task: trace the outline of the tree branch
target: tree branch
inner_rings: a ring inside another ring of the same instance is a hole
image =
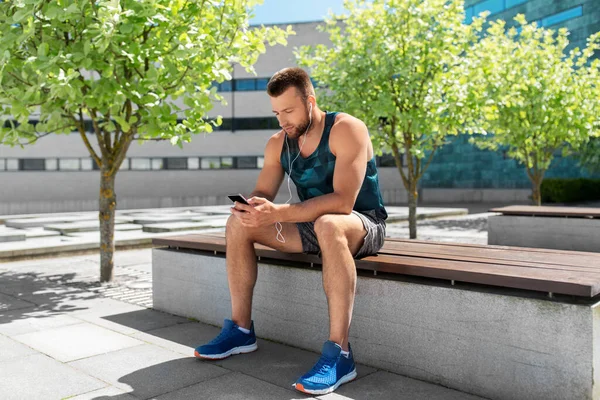
[[[90,154],[100,169],[102,166],[102,161],[93,148],[86,135],[84,127],[83,113],[81,109],[79,111],[79,120],[77,124],[77,128],[84,143]]]

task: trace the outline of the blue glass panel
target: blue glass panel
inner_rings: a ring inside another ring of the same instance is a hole
[[[473,7],[469,7],[465,9],[465,18],[464,23],[469,24],[472,22],[473,16]]]
[[[256,90],[266,90],[267,88],[268,83],[270,79],[268,78],[260,78],[256,79]]]
[[[241,79],[235,81],[235,90],[238,91],[252,91],[256,90],[256,83],[255,79]]]
[[[506,0],[506,4],[505,5],[507,9],[517,5],[519,5],[527,2],[529,0]]]
[[[559,13],[543,18],[542,21],[541,26],[546,27],[557,24],[561,22],[581,16],[582,16],[582,6],[578,6],[568,10],[563,11]]]
[[[473,6],[474,15],[478,15],[484,11],[488,11],[492,14],[500,12],[504,10],[504,0],[486,0]]]
[[[223,81],[219,86],[219,91],[224,92],[231,92],[232,90],[232,85],[231,81]]]

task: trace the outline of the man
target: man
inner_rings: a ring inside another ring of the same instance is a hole
[[[259,243],[284,252],[320,254],[323,262],[323,284],[328,303],[330,326],[329,340],[324,343],[321,358],[314,367],[294,384],[297,390],[311,394],[324,394],[334,391],[340,385],[354,379],[356,375],[352,352],[348,339],[353,307],[357,275],[353,258],[360,258],[377,253],[384,241],[386,212],[380,192],[373,151],[367,128],[363,122],[347,114],[324,112],[318,108],[313,87],[308,74],[299,68],[286,68],[276,73],[268,83],[267,91],[282,130],[271,137],[266,145],[263,168],[247,205],[236,202],[226,226],[226,264],[232,304],[232,319],[225,321],[223,330],[213,341],[196,349],[196,357],[206,359],[221,359],[231,355],[255,351],[257,347],[251,314],[253,291],[257,276],[257,265],[254,244]],[[272,204],[286,172],[296,186],[301,203],[291,204]]]

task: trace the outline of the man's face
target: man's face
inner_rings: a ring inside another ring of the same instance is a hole
[[[290,139],[297,139],[306,132],[310,122],[308,104],[304,102],[295,87],[289,87],[284,93],[277,97],[270,97],[272,109],[278,120],[280,126],[287,134]]]

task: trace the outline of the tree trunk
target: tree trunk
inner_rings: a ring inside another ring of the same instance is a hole
[[[99,204],[100,240],[101,282],[108,282],[113,280],[113,257],[115,248],[114,239],[115,212],[117,203],[115,189],[115,174],[110,174],[110,168],[104,167],[101,171],[101,178]]]
[[[409,222],[409,235],[410,239],[417,239],[417,219],[416,221],[417,213],[418,194],[417,189],[417,183],[413,176],[409,177],[410,181],[408,190]]]
[[[534,204],[534,205],[541,206],[541,189],[542,177],[540,176],[535,176],[534,174],[532,181],[532,200]]]

